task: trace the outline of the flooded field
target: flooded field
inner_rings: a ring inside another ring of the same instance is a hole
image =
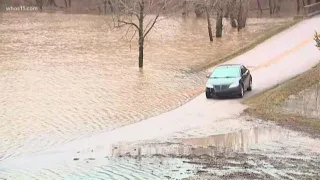
[[[150,34],[146,41],[144,70],[139,72],[136,39],[129,43],[131,32],[125,37],[126,29],[114,29],[110,17],[104,16],[33,13],[6,13],[0,15],[0,155],[0,161],[17,156],[39,151],[89,134],[112,129],[139,121],[177,107],[188,101],[203,90],[206,72],[202,72],[190,74],[186,72],[192,67],[222,56],[250,42],[271,28],[281,25],[285,20],[249,19],[247,28],[241,32],[231,29],[227,21],[224,27],[225,31],[224,38],[208,43],[206,21],[202,19],[188,19],[170,18],[160,22]]]

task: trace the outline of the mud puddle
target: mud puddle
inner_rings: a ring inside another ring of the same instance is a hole
[[[166,139],[158,141],[130,142],[124,142],[113,145],[111,156],[121,158],[142,159],[168,158],[183,160],[183,164],[189,164],[198,165],[191,175],[184,179],[297,179],[320,178],[320,158],[319,154],[306,149],[301,141],[308,142],[308,138],[300,139],[291,131],[275,126],[269,127],[258,127],[246,130],[200,138],[194,138]]]
[[[234,152],[248,152],[248,150],[256,144],[271,141],[280,141],[285,140],[288,136],[289,132],[286,130],[279,127],[256,127],[251,129],[228,133],[199,138],[180,138],[166,139],[158,141],[125,142],[118,143],[112,146],[111,156],[115,157],[128,156],[134,157],[143,156],[176,156],[180,157],[191,156],[196,156],[207,155],[214,156],[217,154],[226,154]]]

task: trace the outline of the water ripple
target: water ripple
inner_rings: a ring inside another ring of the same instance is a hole
[[[145,55],[145,68],[141,73],[137,67],[137,43],[132,44],[130,49],[128,39],[120,40],[125,31],[112,29],[105,22],[111,19],[107,16],[77,15],[57,15],[42,13],[36,13],[31,16],[21,13],[7,13],[1,14],[0,59],[0,148],[1,160],[40,151],[47,148],[61,144],[88,134],[109,130],[136,122],[162,113],[177,107],[191,99],[202,91],[205,83],[205,72],[190,74],[184,73],[191,67],[201,64],[213,58],[217,58],[230,51],[227,47],[239,46],[252,41],[252,37],[257,37],[268,28],[266,25],[256,26],[265,20],[250,20],[257,24],[248,27],[238,36],[238,32],[231,29],[228,24],[225,24],[226,32],[224,38],[213,43],[208,43],[205,20],[168,19],[156,25],[155,30],[151,32],[146,42]]]

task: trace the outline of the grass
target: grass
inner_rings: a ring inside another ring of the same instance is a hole
[[[278,107],[291,95],[293,95],[306,89],[306,87],[311,87],[315,85],[320,82],[320,63],[314,67],[306,72],[291,79],[282,84],[256,95],[244,101],[244,103],[250,107],[244,111],[244,113],[251,116],[262,119],[274,121],[280,125],[287,127],[291,129],[300,131],[305,132],[315,137],[320,137],[320,119],[310,118],[305,117],[294,113],[290,114],[286,114],[279,112]]]
[[[225,56],[218,59],[216,59],[207,62],[198,66],[193,67],[190,71],[191,73],[198,72],[202,71],[214,66],[232,59],[254,48],[266,40],[279,33],[285,30],[303,20],[301,19],[296,19],[278,27],[273,29],[254,41],[250,43],[245,46],[240,48]]]

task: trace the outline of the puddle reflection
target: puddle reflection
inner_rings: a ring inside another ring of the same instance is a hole
[[[248,130],[242,130],[235,132],[225,134],[221,134],[202,138],[174,139],[164,142],[151,142],[121,143],[117,144],[113,146],[111,152],[111,156],[151,156],[155,155],[164,156],[196,156],[207,155],[214,156],[218,154],[226,154],[234,152],[247,152],[256,145],[259,145],[259,143],[274,141],[280,141],[286,139],[288,136],[288,131],[284,129],[272,127],[264,128],[266,127],[259,127]]]

